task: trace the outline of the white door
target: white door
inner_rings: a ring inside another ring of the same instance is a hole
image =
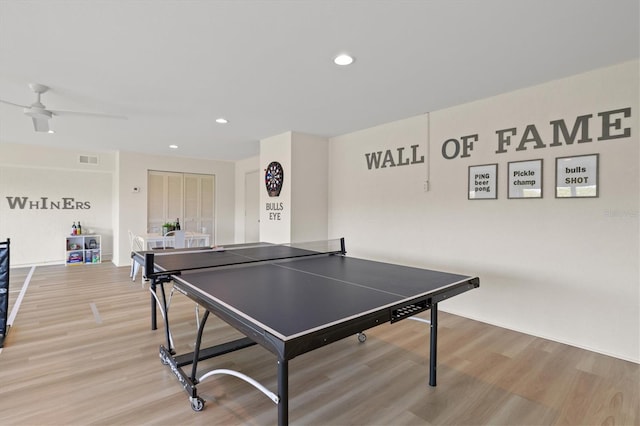
[[[215,179],[215,175],[191,174],[184,174],[185,199],[184,208],[184,224],[182,229],[193,232],[209,234],[210,242],[215,242],[214,227],[215,196],[214,198]]]
[[[183,206],[183,175],[179,173],[153,171],[149,171],[148,174],[148,232],[155,232],[160,233],[163,224],[167,222],[174,222],[182,216]]]
[[[260,184],[259,173],[257,170],[245,174],[245,242],[259,242],[259,194]]]

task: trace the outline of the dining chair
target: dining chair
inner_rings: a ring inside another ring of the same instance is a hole
[[[185,241],[185,247],[188,248],[195,247],[194,244],[194,233],[190,231],[185,231],[184,235]]]
[[[181,248],[185,248],[185,231],[179,230],[174,231],[170,231],[164,234],[163,243],[163,247],[154,249],[166,249]],[[173,238],[173,245],[169,246],[167,244],[167,238]]]
[[[145,241],[141,236],[136,236],[134,235],[131,242],[131,252],[135,251],[137,252],[144,251]],[[138,270],[140,269],[140,264],[134,260],[133,256],[131,260],[132,261],[131,270],[130,276],[135,283]],[[142,284],[144,287],[145,277],[141,271],[141,278]]]
[[[128,235],[130,246],[131,248],[133,243],[133,237],[134,239],[135,235],[131,230],[128,230]]]
[[[137,270],[136,263],[133,258],[133,256],[131,257],[131,261],[130,278],[132,278],[135,282],[134,273],[138,271]],[[134,251],[133,242],[135,235],[131,230],[128,230],[128,234],[130,249],[130,253]]]

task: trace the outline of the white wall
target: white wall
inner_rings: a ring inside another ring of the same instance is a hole
[[[256,156],[235,162],[235,167],[235,243],[244,243],[245,241],[244,234],[245,236],[245,178],[247,173],[254,171],[259,170],[260,162],[259,156]],[[259,176],[263,176],[263,173],[259,173]],[[257,186],[260,182],[256,182]]]
[[[45,147],[37,147],[3,142],[0,146],[0,241],[11,237],[11,265],[15,267],[34,264],[65,263],[65,237],[71,234],[71,223],[81,221],[84,233],[92,232],[102,235],[102,245],[103,259],[107,260],[111,258],[113,242],[111,209],[114,165],[114,153],[81,152]],[[22,209],[15,205],[12,209],[6,197],[28,197],[28,204]],[[97,156],[99,161],[96,165],[79,163],[79,154]],[[63,202],[64,198],[70,199],[66,209]],[[60,208],[52,206],[51,202],[59,204]]]
[[[284,173],[283,185],[279,196],[269,197],[264,185],[260,192],[260,240],[275,243],[302,242],[327,239],[328,221],[328,164],[328,139],[295,132],[287,132],[260,141],[260,170],[264,171],[272,161],[278,161],[282,165]]]
[[[330,145],[329,238],[345,236],[348,254],[480,276],[481,287],[440,304],[443,310],[640,363],[639,195],[640,191],[638,132],[639,99],[638,60],[560,80],[332,139]],[[600,153],[599,197],[587,199],[555,199],[555,157],[594,153]],[[542,158],[543,162],[543,199],[507,199],[507,162]],[[365,153],[408,145],[429,139],[430,146],[425,164],[367,170]],[[498,200],[467,200],[468,166],[498,162]],[[552,120],[564,119],[570,131],[578,115],[593,114],[588,131],[593,141],[553,147]],[[610,129],[614,133],[630,127],[631,137],[597,141],[602,132],[598,113],[631,106],[631,118],[620,118],[620,129]],[[444,141],[474,134],[479,135],[468,158],[444,159],[441,149]],[[534,124],[546,148],[533,149],[534,143],[525,143],[527,150],[515,151],[527,125]],[[515,127],[517,131],[506,153],[497,153],[497,130]],[[424,192],[424,180],[428,174],[430,191]]]
[[[292,154],[291,145],[292,131],[260,140],[260,169],[263,175],[268,165],[273,161],[279,162],[284,169],[284,177],[281,191],[278,197],[269,197],[265,187],[260,191],[260,241],[275,243],[287,243],[291,241],[291,224],[292,200],[291,196],[292,186]]]
[[[147,170],[157,170],[188,173],[215,174],[215,218],[216,224],[212,244],[229,244],[235,242],[235,166],[233,162],[162,156],[157,156],[128,152],[120,152],[118,163],[118,177],[117,192],[119,196],[116,201],[118,205],[118,215],[116,225],[116,233],[121,236],[119,242],[114,251],[114,263],[119,266],[130,264],[130,249],[127,234],[129,229],[138,234],[147,233]],[[140,192],[136,193],[132,191],[133,186],[141,188]]]
[[[322,240],[327,240],[328,217],[328,139],[294,132],[292,136],[292,180],[291,199],[292,205],[291,228],[291,242],[302,242]]]

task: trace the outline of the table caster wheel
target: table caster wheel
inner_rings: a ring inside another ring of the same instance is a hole
[[[190,397],[191,408],[195,411],[198,412],[203,410],[204,406],[204,401],[202,398],[198,397],[192,398],[194,397]]]
[[[365,333],[363,332],[357,334],[358,341],[361,343],[364,343],[367,339],[367,337]]]

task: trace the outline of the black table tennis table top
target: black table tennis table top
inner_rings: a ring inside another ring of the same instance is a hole
[[[441,301],[478,287],[480,278],[356,258],[346,256],[344,239],[340,239],[340,250],[320,250],[282,245],[235,246],[224,250],[179,250],[157,255],[150,253],[134,253],[135,260],[144,262],[146,276],[151,279],[150,290],[163,309],[167,346],[160,346],[160,358],[171,369],[189,396],[192,409],[199,412],[204,406],[204,400],[198,396],[198,382],[212,374],[232,374],[225,370],[215,370],[197,379],[198,362],[258,344],[278,357],[278,395],[249,380],[278,405],[278,425],[288,425],[288,362],[297,356],[355,334],[362,343],[366,338],[364,331],[387,322],[396,322],[430,309],[430,327],[429,386],[436,386],[436,370],[438,305]],[[173,280],[173,287],[206,309],[199,326],[193,353],[178,355],[172,350],[168,306],[163,285]],[[203,348],[201,337],[210,312],[244,334],[243,338]],[[155,296],[157,286],[161,288],[162,302]],[[191,369],[191,376],[183,368],[189,365]]]
[[[376,312],[396,308],[417,299],[448,294],[452,287],[467,285],[474,277],[354,258],[335,253],[321,254],[315,251],[280,245],[260,244],[220,251],[210,250],[193,250],[154,256],[154,266],[157,271],[175,273],[174,282],[187,293],[205,304],[224,309],[275,336],[283,342]]]

